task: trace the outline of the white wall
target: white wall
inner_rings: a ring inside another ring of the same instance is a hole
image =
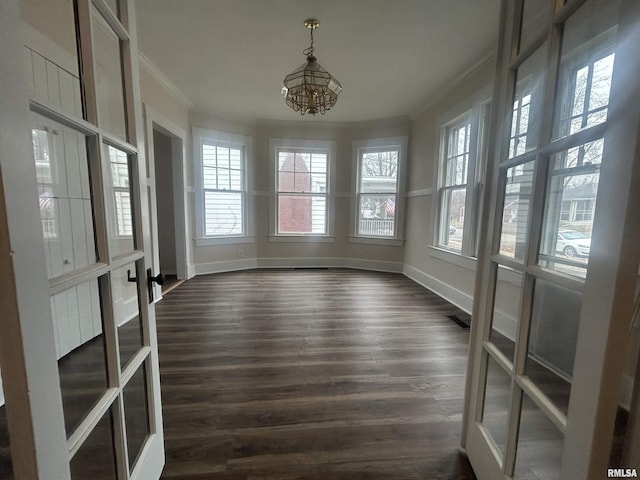
[[[190,119],[192,126],[235,134],[254,137],[253,193],[254,198],[255,242],[232,245],[206,246],[197,247],[193,242],[195,270],[202,273],[260,266],[366,266],[373,268],[401,271],[404,254],[402,246],[392,246],[357,244],[349,242],[350,225],[352,220],[351,201],[355,187],[352,175],[352,141],[357,140],[410,135],[410,122],[408,118],[397,118],[361,123],[287,122],[228,120],[192,112]],[[269,195],[270,187],[270,158],[269,143],[271,138],[298,140],[319,140],[336,142],[336,163],[334,241],[329,243],[307,242],[274,242],[269,239],[272,208]],[[194,218],[193,206],[190,204],[189,218]],[[190,161],[191,172],[193,167]]]
[[[408,197],[406,222],[407,228],[404,261],[406,274],[443,296],[467,312],[471,312],[475,273],[475,260],[468,259],[456,263],[455,255],[440,255],[432,249],[436,221],[434,204],[436,200],[435,181],[436,166],[439,158],[440,138],[441,127],[444,123],[470,108],[477,102],[487,99],[490,94],[494,72],[494,59],[489,59],[467,74],[445,92],[422,113],[413,119],[411,132],[408,179],[408,190],[416,195]]]

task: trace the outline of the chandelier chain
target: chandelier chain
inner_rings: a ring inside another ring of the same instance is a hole
[[[303,54],[307,56],[307,57],[312,56],[313,56],[314,52],[314,47],[313,28],[311,28],[310,31],[311,44],[309,45],[311,46],[304,50],[303,49]]]

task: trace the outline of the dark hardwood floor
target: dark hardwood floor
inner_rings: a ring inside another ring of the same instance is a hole
[[[157,315],[165,438],[167,461],[162,478],[176,480],[333,479],[475,479],[465,455],[459,450],[468,332],[446,317],[462,312],[402,275],[334,269],[316,270],[252,271],[200,276],[177,287],[157,305]]]

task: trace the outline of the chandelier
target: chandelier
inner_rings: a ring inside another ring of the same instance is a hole
[[[317,63],[317,59],[314,55],[313,32],[319,25],[319,20],[310,18],[305,20],[303,25],[310,30],[311,46],[303,51],[307,58],[307,62],[285,77],[284,84],[286,91],[286,103],[295,111],[299,111],[303,116],[306,112],[314,115],[318,113],[323,114],[335,105],[339,94],[343,90],[340,82],[321,66]]]

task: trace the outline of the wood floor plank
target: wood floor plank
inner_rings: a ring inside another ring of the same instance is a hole
[[[446,317],[459,312],[455,307],[401,275],[350,270],[330,269],[326,270],[260,270],[200,276],[177,287],[156,306],[167,461],[162,478],[174,480],[341,479],[475,479],[468,462],[459,448],[461,411],[469,334]]]

